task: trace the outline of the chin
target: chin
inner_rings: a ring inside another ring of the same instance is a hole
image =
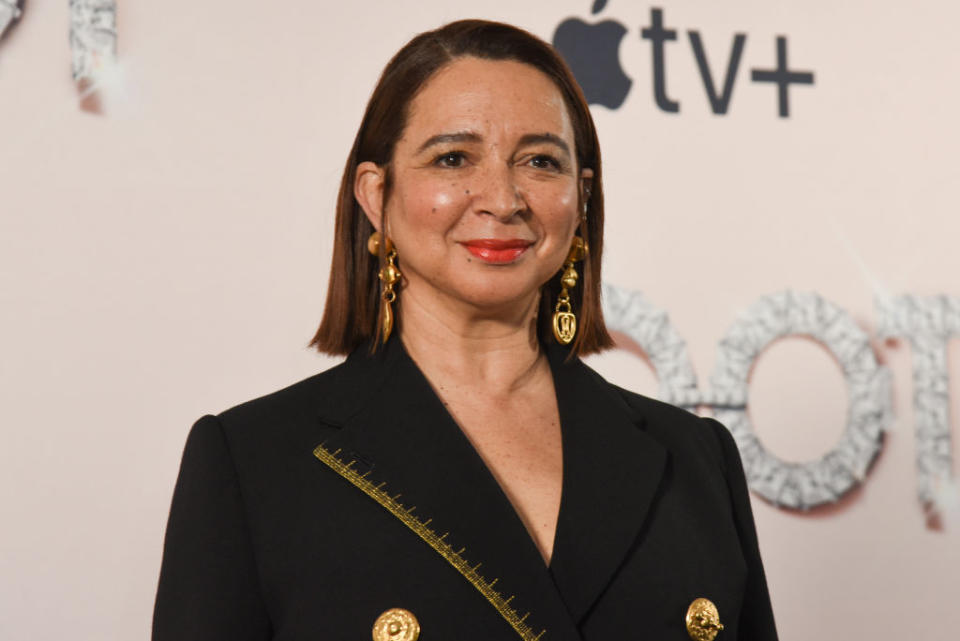
[[[532,288],[528,285],[523,287],[516,286],[512,287],[501,282],[493,282],[477,286],[463,292],[463,299],[477,307],[493,309],[502,308],[506,312],[518,306],[523,306],[529,304],[539,297],[540,285]]]

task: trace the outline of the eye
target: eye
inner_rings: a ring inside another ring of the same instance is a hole
[[[544,154],[539,154],[530,159],[530,165],[536,168],[540,169],[559,170],[561,167],[560,162],[554,157]]]
[[[436,157],[434,161],[434,164],[441,167],[455,168],[462,167],[466,160],[465,154],[462,152],[455,151],[453,152],[447,152]]]

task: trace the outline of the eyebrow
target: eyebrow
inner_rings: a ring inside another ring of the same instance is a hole
[[[569,144],[557,135],[550,133],[542,133],[540,134],[529,134],[522,136],[519,142],[520,146],[533,144],[544,143],[551,144],[556,146],[569,155],[570,151]]]
[[[473,132],[465,131],[434,135],[428,139],[418,148],[417,153],[420,153],[432,146],[439,144],[455,142],[469,142],[474,143],[482,141],[482,137],[478,134]],[[519,146],[542,143],[553,144],[569,155],[570,151],[569,144],[557,135],[550,133],[540,133],[538,134],[527,134],[521,137],[519,141]]]
[[[418,148],[417,153],[419,153],[434,145],[453,142],[481,142],[481,136],[475,133],[467,131],[441,134],[433,136],[428,139]]]

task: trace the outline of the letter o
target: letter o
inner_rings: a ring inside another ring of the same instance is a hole
[[[701,400],[696,377],[685,342],[670,322],[668,314],[648,301],[641,292],[625,290],[603,283],[602,288],[603,314],[608,329],[626,334],[644,351],[653,367],[659,382],[658,398],[667,402],[684,407],[696,406]]]
[[[776,505],[796,509],[806,509],[834,502],[861,482],[883,445],[883,433],[892,418],[890,371],[878,363],[867,335],[845,311],[816,294],[786,291],[761,298],[736,320],[718,346],[717,364],[711,380],[715,397],[748,399],[748,373],[761,352],[775,340],[790,335],[806,335],[824,345],[840,363],[849,391],[848,419],[844,432],[836,446],[817,459],[806,463],[785,462],[769,452],[755,435],[746,407],[714,407],[714,416],[730,430],[737,442],[750,489]]]

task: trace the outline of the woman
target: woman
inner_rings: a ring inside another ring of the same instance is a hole
[[[188,439],[171,509],[154,619],[154,641],[358,639],[615,639],[776,639],[741,463],[731,436],[718,423],[610,386],[577,358],[610,346],[599,305],[603,212],[600,156],[591,116],[572,76],[552,48],[524,31],[495,22],[461,21],[413,38],[388,64],[370,101],[344,172],[339,198],[334,256],[325,315],[312,344],[328,353],[349,353],[346,363],[275,393],[196,422]]]

